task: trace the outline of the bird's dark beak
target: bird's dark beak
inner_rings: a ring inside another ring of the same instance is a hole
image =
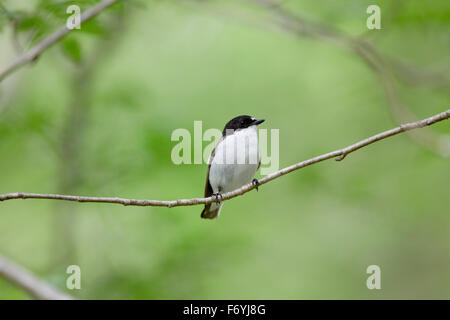
[[[264,119],[256,119],[253,121],[253,125],[258,125],[264,122],[266,120]]]

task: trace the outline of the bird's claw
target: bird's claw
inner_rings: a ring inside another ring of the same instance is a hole
[[[220,203],[219,198],[220,196],[221,201],[223,197],[222,197],[221,193],[217,192],[218,193],[212,194],[215,196],[216,202],[215,200],[216,204],[219,204]]]
[[[259,182],[256,178],[252,180],[252,183],[255,187],[256,191],[258,191]]]

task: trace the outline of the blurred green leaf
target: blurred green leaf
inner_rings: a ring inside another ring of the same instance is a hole
[[[83,23],[81,28],[82,28],[83,33],[88,33],[94,35],[100,35],[105,33],[105,31],[98,19],[92,19]]]
[[[19,21],[17,25],[17,31],[27,31],[31,29],[41,30],[42,31],[45,29],[46,25],[45,21],[40,17],[35,15],[30,15],[19,18]]]
[[[28,33],[32,34],[33,41],[36,41],[41,38],[44,34],[48,32],[49,28],[48,21],[39,16],[39,15],[27,13],[20,11],[16,11],[14,14],[14,18],[17,22],[16,27],[16,33]]]
[[[62,41],[62,45],[63,53],[74,62],[77,63],[81,62],[82,58],[82,51],[80,43],[75,39],[72,37],[68,37]]]

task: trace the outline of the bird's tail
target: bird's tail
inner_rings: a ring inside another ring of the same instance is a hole
[[[216,219],[220,214],[220,213],[223,203],[215,204],[217,203],[211,203],[206,205],[201,214],[201,218],[208,219]]]

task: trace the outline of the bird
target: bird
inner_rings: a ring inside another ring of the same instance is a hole
[[[220,214],[223,203],[219,201],[222,193],[230,192],[251,182],[258,188],[258,179],[252,179],[260,166],[261,158],[258,143],[257,126],[264,122],[264,119],[256,119],[248,115],[240,115],[227,122],[222,132],[222,136],[212,152],[208,162],[208,166],[204,196],[207,197],[216,196],[216,202],[206,204],[201,214],[201,218],[208,219],[216,219]]]

